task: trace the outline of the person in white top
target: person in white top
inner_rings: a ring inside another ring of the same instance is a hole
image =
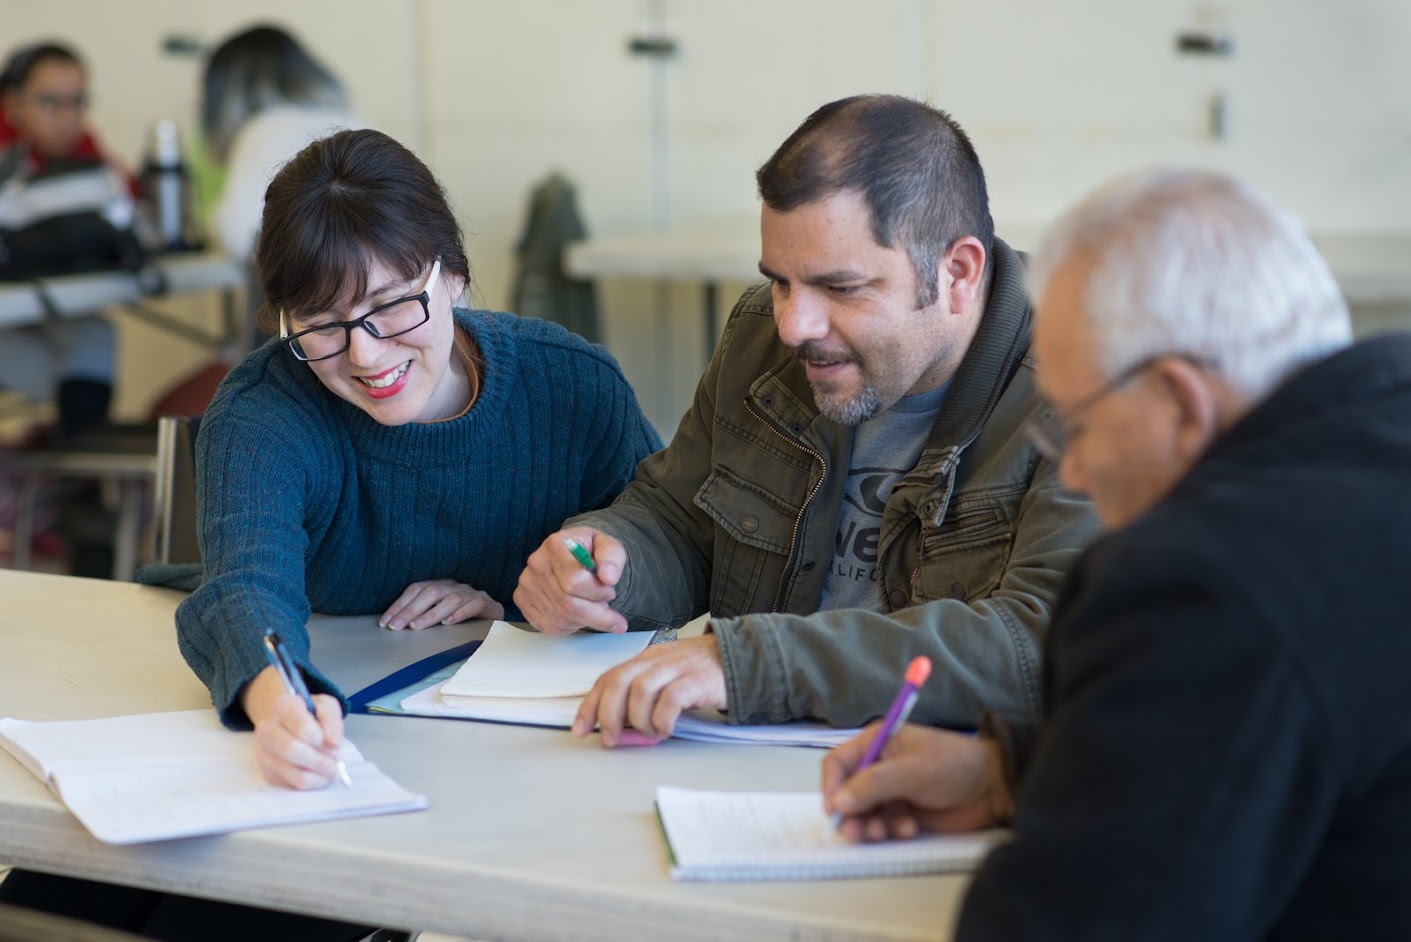
[[[225,185],[213,215],[212,230],[226,252],[239,260],[249,259],[258,233],[265,190],[278,168],[310,142],[341,129],[367,127],[350,111],[342,82],[287,32],[277,27],[261,24],[231,36],[213,50],[204,69],[202,96],[202,128],[209,157],[226,171]]]

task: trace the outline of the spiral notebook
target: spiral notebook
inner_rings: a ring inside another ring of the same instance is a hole
[[[853,845],[834,833],[818,792],[784,793],[703,791],[659,786],[656,800],[657,812],[673,858],[671,873],[673,880],[709,882],[786,881],[899,876],[973,870],[995,844],[1005,839],[1008,832],[999,829],[956,834],[928,834],[915,839]]]

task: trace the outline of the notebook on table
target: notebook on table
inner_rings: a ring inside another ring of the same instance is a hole
[[[829,816],[824,813],[821,796],[818,792],[784,793],[702,791],[669,787],[657,788],[656,809],[672,855],[671,877],[680,881],[723,882],[830,879],[897,876],[973,870],[986,853],[1009,833],[999,829],[957,834],[928,834],[913,839],[854,845],[833,832]]]
[[[586,632],[565,637],[553,637],[522,630],[503,622],[495,622],[476,653],[459,666],[451,665],[404,690],[370,701],[368,711],[476,720],[566,729],[570,727],[584,696],[604,671],[642,652],[654,639],[650,632],[611,634]],[[712,711],[693,711],[679,718],[673,738],[730,743],[831,747],[857,735],[857,729],[838,729],[810,722],[754,726],[731,726],[723,715]]]
[[[212,709],[124,716],[93,720],[32,722],[10,718],[0,719],[0,746],[52,789],[94,837],[107,843],[124,844],[227,832],[249,828],[424,809],[428,799],[402,788],[345,739],[342,753],[353,787],[336,784],[323,789],[298,791],[265,783],[253,757],[253,734],[225,730]]]

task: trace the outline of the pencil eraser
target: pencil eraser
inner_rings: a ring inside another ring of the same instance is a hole
[[[649,737],[634,729],[624,729],[619,734],[616,746],[652,746],[658,744],[662,739],[655,737]]]
[[[925,656],[918,656],[910,664],[905,675],[905,682],[914,687],[919,687],[923,685],[931,672],[932,664],[929,658]]]

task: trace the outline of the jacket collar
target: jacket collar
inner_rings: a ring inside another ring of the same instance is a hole
[[[1271,394],[1257,404],[1213,444],[1205,459],[1216,458],[1250,443],[1278,435],[1284,428],[1328,415],[1335,416],[1360,412],[1359,404],[1379,397],[1398,387],[1411,387],[1411,333],[1397,333],[1376,337],[1347,347],[1296,372]]]

